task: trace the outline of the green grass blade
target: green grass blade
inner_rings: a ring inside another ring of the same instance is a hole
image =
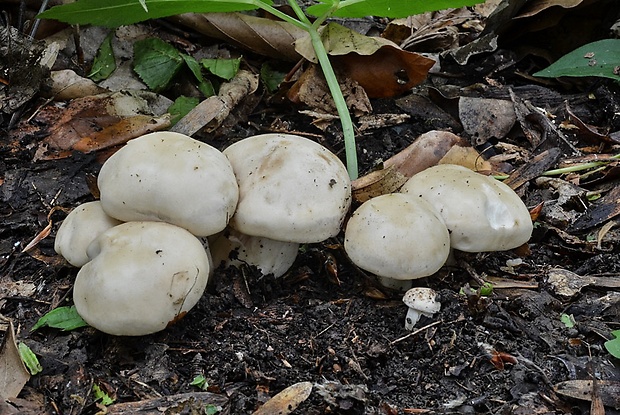
[[[146,10],[139,0],[80,0],[76,2],[54,7],[37,16],[44,19],[53,19],[72,24],[89,24],[110,27],[116,27],[135,23],[151,19],[166,17],[179,14],[193,12],[199,13],[216,12],[228,12],[257,9],[261,3],[271,5],[271,0],[145,0]]]
[[[484,0],[344,0],[339,2],[337,9],[332,16],[341,17],[353,17],[358,18],[368,16],[386,17],[395,18],[402,18],[429,11],[434,11],[449,8],[455,8],[472,5],[484,2]],[[334,4],[334,0],[321,0],[321,3],[311,6],[307,9],[307,13],[318,17],[328,13]]]

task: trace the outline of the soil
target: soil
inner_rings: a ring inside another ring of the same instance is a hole
[[[620,242],[614,228],[601,230],[607,220],[576,232],[543,215],[528,246],[515,251],[474,254],[457,253],[455,263],[431,277],[415,281],[415,285],[433,287],[440,295],[442,310],[431,317],[423,317],[411,333],[404,329],[406,307],[401,301],[402,294],[381,287],[373,278],[351,264],[343,250],[343,234],[322,243],[303,246],[295,265],[284,278],[275,279],[249,267],[216,270],[201,301],[185,318],[162,332],[142,337],[113,337],[88,327],[70,331],[47,328],[30,331],[40,317],[54,308],[72,304],[72,285],[78,270],[66,264],[53,250],[55,232],[68,210],[93,198],[92,184],[103,159],[101,154],[74,153],[71,158],[33,162],[34,150],[45,134],[23,134],[15,147],[16,125],[6,113],[0,122],[0,277],[4,293],[0,313],[14,323],[18,338],[35,352],[44,371],[31,377],[18,398],[3,407],[6,413],[54,414],[137,413],[196,414],[216,410],[223,414],[251,414],[285,388],[308,381],[313,389],[307,398],[298,390],[281,399],[282,410],[264,413],[322,414],[555,414],[618,413],[619,363],[603,345],[619,327],[619,295],[611,283],[620,273]],[[561,117],[565,100],[585,123],[619,131],[620,88],[610,80],[590,79],[567,86],[556,84],[544,88],[516,76],[514,67],[491,74],[503,87],[486,86],[478,96],[506,95],[508,85],[521,92],[528,88],[545,92],[536,104]],[[216,134],[200,138],[221,149],[237,139],[266,131],[285,119],[289,130],[313,137],[342,157],[342,136],[336,124],[322,132],[295,109],[261,100]],[[423,132],[442,127],[442,121],[411,110],[407,123],[367,131],[359,136],[362,172],[367,172],[414,141]],[[494,150],[507,141],[536,153],[559,148],[559,160],[570,157],[561,140],[552,137],[535,149],[519,126],[509,136],[484,144]],[[472,58],[466,67],[446,67],[445,71],[460,70],[463,75],[451,85],[464,86],[482,82],[491,71],[482,69],[501,54]],[[541,187],[532,176],[518,189],[528,207],[557,204],[558,192]],[[598,277],[570,295],[563,295],[550,277],[558,269],[570,275]],[[372,101],[375,113],[404,113],[402,101],[387,99]],[[588,189],[611,190],[615,185],[610,166]],[[497,278],[492,294],[483,296],[476,289],[481,279]],[[410,95],[427,94],[428,87],[447,80],[434,74]],[[51,233],[25,254],[22,248],[51,223]],[[115,400],[107,409],[94,397],[95,384]],[[43,101],[35,97],[17,116],[24,122]],[[561,211],[574,215],[579,208],[574,201],[562,204]],[[200,374],[206,378],[204,390],[190,383]],[[585,381],[571,394],[567,381]],[[24,294],[15,284],[32,284],[33,290]],[[599,143],[610,154],[618,143]],[[570,141],[581,147],[585,143],[569,132]],[[563,315],[575,319],[571,328],[561,319]]]

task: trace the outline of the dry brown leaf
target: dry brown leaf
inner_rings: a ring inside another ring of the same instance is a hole
[[[523,8],[520,9],[518,15],[514,17],[516,19],[525,18],[533,16],[543,11],[552,7],[556,6],[567,9],[575,7],[583,3],[583,0],[533,0],[526,3]]]
[[[493,137],[500,139],[504,138],[508,133],[516,121],[516,117],[514,105],[511,101],[507,100],[493,99],[470,97],[461,97],[459,100],[459,117],[465,131],[470,135],[477,145],[483,144]]]
[[[253,415],[272,415],[276,414],[281,415],[286,415],[292,412],[303,402],[309,397],[312,391],[313,385],[311,382],[300,382],[288,387],[277,394],[259,408]]]
[[[391,97],[404,93],[424,80],[435,61],[418,54],[402,50],[395,44],[387,39],[365,36],[340,25],[332,23],[321,29],[321,37],[335,67],[346,76],[356,81],[363,87],[370,98],[384,98]],[[296,49],[303,57],[312,62],[317,62],[309,37],[305,37],[296,42]]]
[[[593,380],[568,380],[570,381],[561,382],[554,385],[554,389],[556,393],[576,399],[592,401]],[[603,404],[610,407],[620,407],[620,382],[608,380],[598,380],[598,386],[600,394],[600,398]]]
[[[145,100],[128,93],[113,93],[74,99],[66,108],[50,107],[43,108],[37,115],[35,119],[43,125],[49,125],[48,135],[39,145],[35,154],[34,161],[69,157],[72,150],[87,152],[103,149],[120,144],[149,132],[157,131],[166,128],[170,124],[168,116],[156,117],[148,115],[142,115],[141,112],[148,111],[148,106]]]
[[[476,171],[487,171],[492,168],[467,141],[456,135],[445,131],[430,131],[420,136],[409,146],[383,163],[383,168],[372,172],[355,180],[352,185],[354,199],[359,202],[363,202],[373,197],[398,191],[407,180],[415,174],[429,167],[439,164],[459,164]]]
[[[285,60],[298,61],[301,57],[294,47],[294,42],[307,34],[307,32],[289,23],[237,13],[217,13],[201,14],[189,13],[171,17],[170,19],[207,36],[221,40],[262,55]]]
[[[108,90],[100,87],[91,80],[78,75],[73,70],[65,69],[66,70],[52,71],[50,75],[51,85],[51,96],[56,100],[63,101],[105,93]]]
[[[0,347],[0,400],[16,398],[26,383],[30,379],[30,375],[20,357],[16,343],[14,330],[12,322],[3,318],[4,321],[8,322],[3,341]]]

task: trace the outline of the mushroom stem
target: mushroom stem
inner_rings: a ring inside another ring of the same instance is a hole
[[[405,329],[411,331],[420,318],[422,313],[415,309],[410,307],[406,315],[405,324]]]

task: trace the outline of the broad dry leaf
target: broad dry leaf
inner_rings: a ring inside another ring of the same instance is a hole
[[[477,145],[483,144],[491,138],[503,139],[508,133],[516,121],[516,115],[513,102],[506,100],[469,97],[461,97],[459,100],[459,117],[465,131],[470,135]]]
[[[332,23],[321,29],[321,36],[334,65],[342,74],[354,80],[362,86],[370,98],[384,98],[391,97],[404,93],[425,80],[429,70],[434,65],[435,61],[413,52],[404,51],[391,41],[382,38],[365,36],[340,25]],[[305,37],[296,42],[296,49],[303,57],[312,62],[317,62],[309,37]]]
[[[533,16],[543,11],[552,7],[556,6],[567,9],[575,7],[583,3],[583,0],[533,0],[526,3],[524,7],[520,9],[518,14],[515,19],[525,18]]]
[[[198,32],[210,37],[222,40],[242,48],[265,56],[292,61],[298,61],[300,57],[293,44],[296,40],[306,35],[305,31],[289,23],[237,13],[215,13],[203,14],[188,13],[169,18]]]
[[[149,112],[149,106],[146,100],[129,93],[112,93],[75,99],[65,108],[46,107],[35,117],[38,121],[49,126],[48,135],[39,145],[35,154],[34,160],[44,160],[68,157],[73,150],[89,152],[106,148],[120,144],[149,132],[157,131],[166,128],[170,124],[168,116],[157,117],[143,114]]]

